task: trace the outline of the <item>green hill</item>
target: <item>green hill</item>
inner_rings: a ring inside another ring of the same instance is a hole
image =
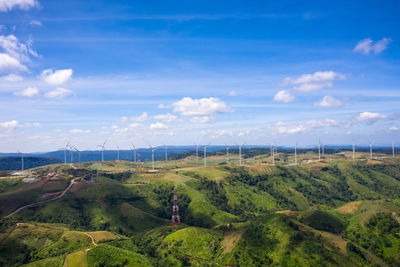
[[[25,264],[32,266],[74,266],[78,263],[89,266],[180,266],[195,265],[263,266],[268,265],[291,266],[372,266],[379,265],[398,266],[400,262],[400,185],[400,163],[397,159],[353,162],[345,160],[338,160],[293,166],[264,164],[257,161],[259,157],[247,159],[252,163],[242,167],[232,164],[222,164],[218,155],[210,158],[210,167],[203,168],[190,158],[164,163],[157,163],[158,172],[147,171],[148,163],[141,167],[141,172],[136,172],[136,165],[128,162],[85,163],[85,170],[78,170],[75,166],[53,165],[32,169],[30,175],[41,180],[33,184],[24,184],[21,177],[0,179],[0,199],[4,200],[0,206],[2,220],[0,226],[0,264],[6,266],[18,266]],[[174,189],[177,194],[182,222],[181,226],[170,226]],[[3,217],[20,206],[37,202],[41,203],[25,208],[9,218]],[[72,182],[75,181],[63,197],[52,200]]]

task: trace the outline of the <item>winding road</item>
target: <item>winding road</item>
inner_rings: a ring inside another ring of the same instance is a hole
[[[26,208],[32,207],[33,206],[42,204],[57,200],[62,198],[73,185],[74,184],[76,179],[78,179],[80,178],[77,178],[73,179],[72,179],[69,185],[62,192],[62,193],[54,198],[45,200],[43,201],[38,202],[29,204],[21,207],[16,210],[8,215],[3,218],[6,218],[10,217],[16,214],[22,210]]]

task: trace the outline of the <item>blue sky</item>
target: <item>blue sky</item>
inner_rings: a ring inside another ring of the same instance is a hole
[[[370,141],[378,145],[400,142],[400,36],[399,1],[332,1],[173,1],[79,1],[3,0],[0,6],[0,152],[13,152],[17,148],[28,152],[58,149],[69,141],[81,149],[95,149],[107,139],[107,149],[115,149],[116,145],[128,149],[132,143],[138,146],[169,144],[174,145],[189,145],[194,143],[231,144],[239,143],[268,145],[272,142],[282,145],[309,145],[317,143],[319,138],[325,144],[366,144]]]

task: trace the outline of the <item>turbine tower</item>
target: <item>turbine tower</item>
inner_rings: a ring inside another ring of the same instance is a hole
[[[395,145],[392,141],[392,156],[394,159],[395,155]]]
[[[352,159],[355,160],[355,144],[353,140],[352,149]]]
[[[79,151],[76,147],[72,146],[73,149],[77,152],[78,152],[79,164],[79,169],[81,169],[81,151]]]
[[[242,163],[242,159],[241,152],[243,144],[241,145],[239,145],[239,164],[241,167]]]
[[[73,164],[73,151],[74,149],[72,145],[69,145],[70,149],[71,147],[70,153],[71,151],[71,164]]]
[[[120,149],[118,145],[117,146],[117,161],[120,161]]]
[[[274,156],[275,157],[274,153],[274,149],[271,143],[270,146],[272,160],[272,164],[274,165],[274,158],[275,160]]]
[[[319,162],[321,159],[321,144],[319,139],[318,148],[318,152]]]
[[[204,145],[203,150],[204,148],[204,167],[207,167],[207,161],[206,156],[207,158],[207,151],[206,153],[207,147],[207,145]]]
[[[64,163],[66,166],[67,162],[67,149],[69,145],[69,141],[65,146],[64,148],[60,148],[64,150]]]
[[[164,144],[165,152],[165,162],[169,161],[168,160],[168,149],[167,145]]]
[[[133,157],[134,160],[132,161],[137,162],[136,157],[136,148],[132,143]]]
[[[100,148],[101,146],[102,152],[102,162],[104,162],[104,153],[105,145],[107,141],[107,138],[102,145],[98,145]]]
[[[198,150],[198,146],[195,142],[196,157],[196,160],[198,163],[199,159]]]
[[[369,142],[370,148],[370,158],[372,161],[372,144],[373,143]]]
[[[228,147],[225,143],[226,149],[226,158],[228,164],[229,161],[229,145]]]
[[[24,171],[24,154],[20,151],[17,149],[17,152],[21,154],[21,171]]]
[[[152,152],[152,171],[156,170],[155,169],[154,166],[154,154],[155,148],[154,148],[149,144],[148,144]]]

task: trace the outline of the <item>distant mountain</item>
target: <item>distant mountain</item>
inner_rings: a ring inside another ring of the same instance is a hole
[[[53,158],[41,157],[35,157],[27,156],[29,157],[24,157],[24,169],[28,169],[46,165],[58,163],[61,163],[61,160]],[[0,157],[0,170],[21,170],[21,157]]]

